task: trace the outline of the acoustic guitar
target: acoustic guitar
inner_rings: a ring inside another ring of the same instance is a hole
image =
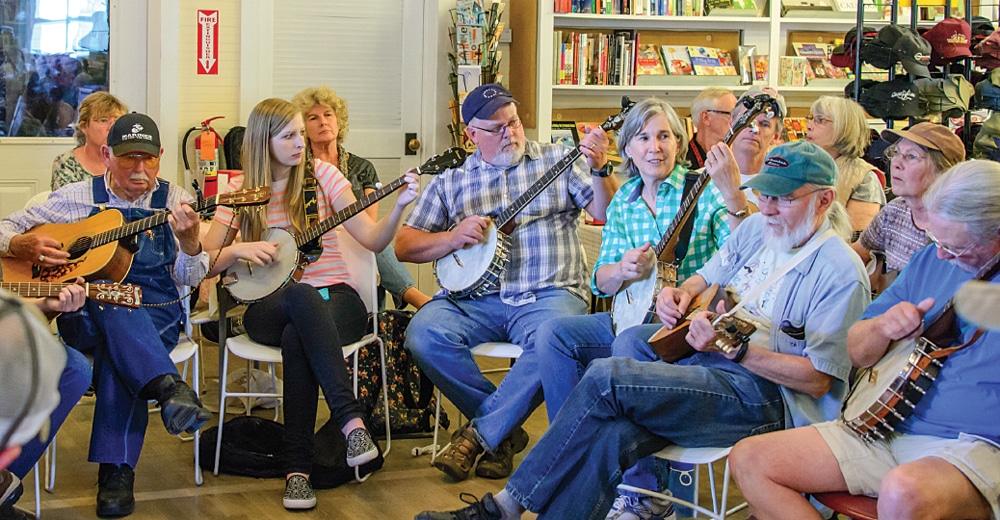
[[[40,266],[29,260],[12,257],[0,258],[4,282],[68,282],[80,277],[87,280],[106,279],[120,282],[128,275],[136,248],[135,242],[129,239],[145,231],[167,223],[170,212],[165,210],[146,218],[126,223],[121,212],[116,209],[108,209],[79,222],[66,224],[45,224],[37,226],[26,232],[49,237],[62,243],[61,249],[70,255],[67,264],[56,266]],[[196,202],[192,207],[198,213],[210,210],[219,205],[237,207],[266,204],[270,197],[270,189],[265,187],[216,195]]]
[[[312,243],[325,233],[379,201],[405,185],[407,179],[403,176],[363,197],[335,214],[320,221],[297,235],[282,228],[270,228],[263,240],[278,244],[278,259],[262,267],[247,261],[239,261],[230,266],[221,282],[234,299],[242,303],[251,303],[261,300],[283,287],[292,280],[300,280],[308,262],[300,249]],[[460,147],[454,147],[442,153],[432,157],[417,169],[417,174],[437,174],[447,169],[462,166],[468,153]]]
[[[616,333],[634,326],[651,322],[655,319],[654,307],[656,295],[665,287],[676,287],[678,280],[678,267],[674,252],[686,223],[692,218],[698,200],[711,179],[708,173],[703,169],[688,194],[683,201],[665,234],[654,248],[654,252],[657,262],[644,277],[634,279],[624,283],[613,298],[611,315],[613,328]],[[737,135],[745,128],[753,124],[754,120],[759,114],[768,112],[780,115],[780,108],[775,99],[767,94],[761,94],[752,98],[744,99],[742,103],[747,109],[732,125],[723,140],[729,146]]]
[[[713,284],[706,289],[691,301],[685,314],[673,328],[663,327],[649,339],[649,343],[658,356],[666,362],[675,362],[696,352],[685,339],[690,327],[690,317],[698,312],[705,311],[714,313],[719,301],[727,301],[727,296],[718,284]],[[716,346],[727,354],[738,348],[747,341],[756,330],[756,326],[749,322],[732,316],[718,315],[711,321],[716,335]]]
[[[83,283],[82,285],[87,293],[87,297],[99,302],[131,308],[138,308],[141,304],[142,291],[139,286],[127,284],[107,283]],[[60,291],[67,286],[76,284],[69,283],[20,282],[0,283],[0,288],[24,297],[36,298],[57,297]]]
[[[500,278],[509,260],[510,246],[510,236],[515,225],[514,218],[579,158],[582,154],[577,146],[546,172],[497,217],[492,219],[488,228],[484,231],[485,241],[463,249],[458,249],[434,261],[434,271],[438,284],[448,291],[448,297],[452,299],[461,299],[480,296],[487,293],[499,285]],[[606,120],[601,126],[603,130],[608,131],[620,128],[627,114],[634,104],[628,97],[622,97],[622,111]]]

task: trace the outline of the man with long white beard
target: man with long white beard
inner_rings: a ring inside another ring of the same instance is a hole
[[[539,518],[599,518],[611,508],[622,473],[641,459],[671,444],[687,447],[728,446],[751,435],[834,419],[846,392],[850,363],[847,352],[847,332],[871,300],[867,273],[844,239],[851,232],[844,209],[835,200],[836,165],[828,154],[812,143],[801,141],[776,147],[766,156],[763,169],[745,186],[759,191],[760,213],[748,217],[704,267],[677,288],[665,288],[658,296],[657,313],[665,326],[673,327],[684,319],[694,297],[716,283],[740,303],[734,316],[753,323],[757,329],[750,339],[727,353],[717,346],[712,312],[693,313],[686,341],[697,352],[673,364],[660,361],[647,342],[660,325],[637,326],[623,332],[614,342],[615,357],[593,361],[545,434],[496,497],[489,494],[464,509],[446,513],[421,513],[417,519],[511,519],[528,510],[539,513]],[[650,519],[665,511],[665,505],[645,501]],[[720,304],[713,312],[726,312]]]

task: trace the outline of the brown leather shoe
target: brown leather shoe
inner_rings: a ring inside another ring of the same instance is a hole
[[[433,466],[442,471],[457,481],[462,481],[468,478],[470,471],[475,463],[476,459],[484,450],[479,443],[471,426],[467,424],[452,436],[451,444],[447,451],[435,459]]]
[[[507,478],[512,473],[513,465],[513,456],[526,448],[529,440],[528,434],[520,427],[503,440],[494,453],[487,452],[481,458],[474,473],[479,477],[495,479]]]

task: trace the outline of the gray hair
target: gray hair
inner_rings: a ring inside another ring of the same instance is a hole
[[[923,196],[923,201],[928,211],[945,220],[966,224],[966,229],[975,240],[982,243],[995,243],[1000,236],[1000,163],[987,160],[969,160],[951,168],[939,176]]]
[[[836,196],[836,188],[832,186],[821,185],[812,183],[806,183],[803,186],[808,188],[809,191],[830,189],[834,192],[834,199],[831,205],[826,212],[826,217],[830,220],[832,230],[847,242],[850,243],[853,237],[853,229],[851,225],[850,218],[844,205],[837,201]]]
[[[638,134],[649,120],[657,115],[663,114],[666,118],[671,129],[677,140],[678,145],[676,163],[688,166],[686,156],[689,138],[685,127],[670,104],[665,101],[654,98],[649,98],[638,102],[629,112],[618,134],[618,148],[619,156],[623,158],[622,171],[629,178],[639,175],[639,171],[625,150],[630,141]]]
[[[864,109],[857,102],[843,97],[827,96],[821,96],[810,106],[810,111],[813,116],[819,115],[832,120],[835,139],[834,146],[841,155],[852,158],[862,157],[871,140],[871,134]]]
[[[697,132],[702,113],[706,110],[713,108],[717,100],[727,95],[732,95],[735,97],[734,93],[729,89],[723,87],[713,86],[705,89],[694,98],[691,107],[691,118],[695,129]]]

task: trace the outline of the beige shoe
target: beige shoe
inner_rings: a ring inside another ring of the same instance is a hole
[[[475,434],[470,425],[466,425],[455,433],[452,437],[451,444],[446,452],[434,460],[433,466],[442,471],[457,481],[462,481],[468,478],[470,471],[475,463],[476,459],[484,450],[478,441]]]

